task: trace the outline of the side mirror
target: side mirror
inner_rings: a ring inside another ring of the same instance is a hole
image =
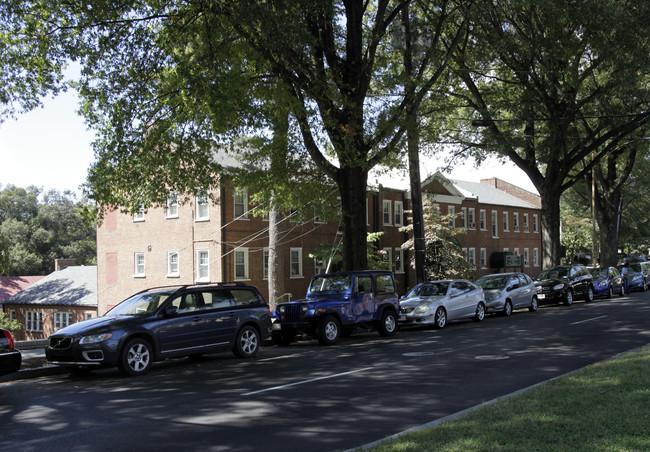
[[[163,313],[165,317],[171,317],[177,314],[178,310],[178,307],[171,305],[169,306],[168,306],[164,309]]]

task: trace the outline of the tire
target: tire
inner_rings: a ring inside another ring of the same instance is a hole
[[[241,358],[253,358],[257,353],[260,346],[260,335],[257,329],[251,325],[246,325],[240,329],[236,336],[235,345],[234,343],[233,351],[235,355]]]
[[[291,332],[273,332],[272,335],[272,340],[275,345],[282,346],[289,346],[293,341],[295,337],[295,334]]]
[[[391,309],[387,309],[382,312],[381,318],[377,325],[377,329],[381,337],[385,337],[392,336],[396,333],[397,327],[397,319],[395,314]]]
[[[528,308],[530,312],[536,312],[538,309],[538,301],[536,296],[533,296],[529,308]]]
[[[339,340],[341,332],[341,326],[339,321],[336,317],[329,315],[322,317],[318,324],[317,333],[317,339],[321,345],[333,345]]]
[[[479,322],[484,320],[485,316],[485,307],[484,305],[481,301],[477,306],[476,312],[474,318],[475,321]]]
[[[435,315],[435,322],[434,324],[437,329],[441,329],[445,327],[446,325],[447,320],[446,311],[441,307],[440,307],[436,310]]]
[[[641,289],[642,292],[644,292],[648,290],[648,288],[647,284],[644,279]]]
[[[608,289],[607,298],[610,299],[613,297],[613,289],[611,285],[610,285]]]
[[[151,368],[153,361],[153,353],[151,344],[147,340],[140,338],[135,338],[128,341],[122,350],[118,367],[123,374],[134,376],[142,375],[147,372]]]
[[[512,303],[508,300],[507,299],[504,306],[503,315],[507,317],[508,317],[512,314],[513,310],[513,308]]]
[[[570,306],[573,302],[573,294],[571,290],[567,290],[565,297],[564,304],[568,306]]]
[[[587,292],[585,296],[585,301],[588,302],[589,302],[593,301],[594,297],[593,287],[589,286]]]

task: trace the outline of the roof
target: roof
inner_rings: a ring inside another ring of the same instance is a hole
[[[451,180],[455,187],[466,197],[471,197],[476,198],[480,203],[485,204],[508,206],[526,208],[539,210],[539,207],[507,193],[490,185],[481,183],[471,182],[456,180]]]
[[[0,303],[19,292],[34,284],[45,277],[43,276],[0,276]]]
[[[13,304],[26,305],[53,305],[97,307],[97,266],[70,266],[62,270],[54,272],[22,291],[4,301],[5,305]]]

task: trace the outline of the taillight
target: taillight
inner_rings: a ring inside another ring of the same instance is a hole
[[[7,339],[9,348],[12,349],[14,348],[14,340],[11,334],[8,330],[3,330],[4,334]]]

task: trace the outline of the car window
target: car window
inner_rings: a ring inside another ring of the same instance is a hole
[[[394,293],[395,291],[394,278],[390,275],[378,275],[375,280],[376,284],[376,288],[377,294]]]
[[[439,281],[439,282],[419,284],[414,287],[409,292],[405,297],[406,298],[414,297],[419,296],[442,296],[446,294],[450,282],[444,281]]]
[[[479,279],[476,283],[483,288],[487,290],[500,289],[505,288],[508,281],[508,276],[487,276]]]
[[[169,296],[169,293],[165,292],[149,292],[137,294],[120,303],[114,307],[105,314],[106,316],[125,315],[147,315],[157,310]]]
[[[211,290],[202,293],[204,306],[205,309],[213,309],[230,308],[233,304],[233,302],[225,290]]]
[[[262,303],[258,295],[254,291],[247,289],[230,289],[230,292],[235,305],[238,306],[242,306],[261,305]]]
[[[203,304],[200,300],[201,298],[199,294],[190,292],[181,295],[172,301],[172,306],[178,307],[178,312],[181,313],[193,312],[201,308]]]
[[[368,276],[360,276],[356,278],[357,292],[360,293],[367,293],[372,292],[372,279]]]
[[[531,281],[530,277],[524,274],[520,274],[519,277],[519,279],[521,287],[529,285],[531,282]]]
[[[472,290],[474,288],[467,283],[460,281],[458,281],[453,283],[450,294],[451,296],[458,295]]]

